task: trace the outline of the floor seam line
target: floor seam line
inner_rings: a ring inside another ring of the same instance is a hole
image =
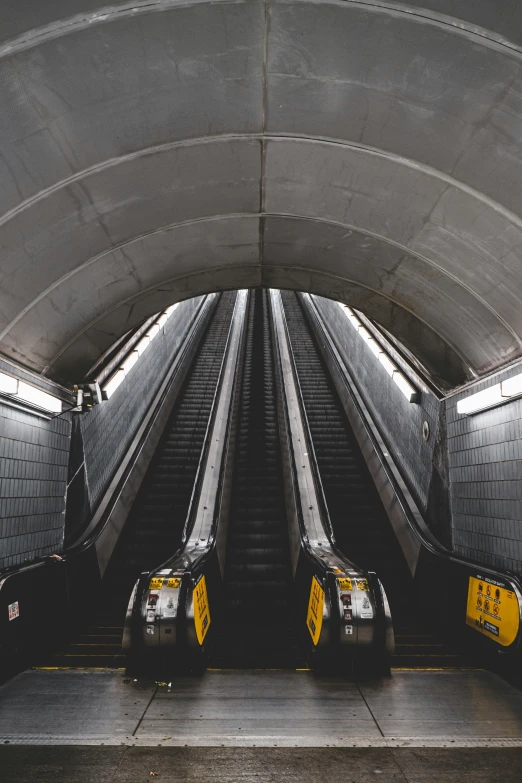
[[[397,757],[396,752],[397,748],[392,747],[388,747],[391,752],[392,758],[394,759],[395,763],[396,764],[406,783],[410,783],[410,781],[400,763]]]
[[[158,685],[156,685],[150,698],[137,725],[132,733],[132,736],[135,737],[137,733],[154,698],[158,691]]]
[[[123,753],[116,767],[116,768],[112,774],[108,783],[112,783],[115,779],[115,777],[118,773],[125,758],[128,753],[129,749],[130,746],[125,746],[124,752]]]
[[[386,740],[385,736],[380,726],[363,693],[357,680],[354,680],[355,684],[359,693],[375,724],[382,738]]]

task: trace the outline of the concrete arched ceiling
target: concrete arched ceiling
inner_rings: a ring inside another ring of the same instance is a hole
[[[103,6],[99,0],[50,0],[46,3],[3,1],[0,17],[0,352],[62,382],[79,379],[117,337],[172,301],[207,291],[251,285],[269,285],[307,290],[349,302],[377,320],[407,346],[443,385],[453,386],[518,358],[522,353],[522,10],[514,0],[432,0],[416,3],[285,0],[149,0]]]

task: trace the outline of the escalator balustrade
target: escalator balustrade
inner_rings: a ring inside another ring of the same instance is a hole
[[[137,577],[141,572],[151,570],[169,554],[175,552],[181,541],[207,426],[225,349],[237,292],[230,292],[222,295],[212,319],[201,341],[190,370],[139,491],[104,577],[97,609],[90,620],[88,627],[83,628],[68,646],[54,655],[48,664],[54,666],[122,667],[126,662],[121,647],[123,620],[130,592]]]
[[[338,549],[365,570],[375,571],[382,582],[390,603],[395,631],[395,653],[392,657],[392,666],[402,668],[446,667],[463,666],[466,662],[423,617],[423,612],[412,590],[412,582],[409,570],[336,391],[297,294],[283,291],[282,296],[298,376],[331,522]]]

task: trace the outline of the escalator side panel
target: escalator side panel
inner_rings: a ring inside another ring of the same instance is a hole
[[[90,599],[98,601],[99,607],[90,623],[65,651],[53,657],[52,665],[81,666],[121,666],[123,661],[121,653],[121,637],[128,598],[136,579],[143,570],[151,570],[179,547],[186,519],[206,430],[225,348],[237,292],[223,294],[198,348],[191,368],[159,442],[104,577],[100,595]]]
[[[396,652],[393,665],[406,666],[460,666],[464,662],[455,651],[449,647],[424,617],[416,599],[409,569],[352,430],[296,293],[282,292],[283,302],[301,388],[329,513],[338,548],[348,557],[366,570],[377,572],[389,599],[396,632]]]

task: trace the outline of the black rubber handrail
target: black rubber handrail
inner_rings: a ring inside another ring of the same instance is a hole
[[[207,465],[207,457],[208,453],[226,366],[234,323],[234,312],[231,319],[225,347],[220,367],[218,380],[213,398],[210,414],[205,433],[203,447],[201,452],[184,528],[180,545],[174,554],[170,555],[165,561],[148,572],[149,579],[160,570],[168,568],[176,560],[182,557],[196,520],[196,515],[201,488]],[[201,556],[191,563],[190,569],[193,573],[202,567],[214,552],[219,516],[217,509],[220,503],[216,503],[214,516],[209,537],[208,546],[201,550]],[[222,462],[219,467],[216,498],[220,498],[222,494],[227,448],[224,449]],[[231,422],[234,405],[235,393],[231,397],[231,403],[227,413],[227,421],[225,429],[225,442],[229,444]],[[244,331],[241,337],[241,343],[236,359],[235,374],[236,384],[239,377],[238,368],[242,362],[244,345]],[[249,307],[247,301],[246,312]]]
[[[370,414],[362,409],[349,384],[345,385],[360,418],[366,433],[375,451],[391,485],[408,523],[423,547],[435,556],[450,562],[487,573],[504,581],[511,581],[518,590],[522,597],[522,581],[517,574],[508,570],[503,571],[497,570],[491,566],[479,563],[463,555],[456,555],[445,547],[433,537],[433,540],[428,539],[418,523],[402,490],[388,464],[380,445],[367,421]],[[336,343],[328,327],[320,315],[313,301],[313,312],[305,308],[306,315],[315,318],[320,328],[333,343]],[[338,357],[327,340],[324,346],[328,351],[332,360],[337,367],[342,378],[346,373],[351,376],[346,366]],[[388,448],[389,457],[406,485],[408,485],[404,478],[392,455],[392,451]],[[387,442],[381,430],[372,417],[372,424],[378,432],[384,442]]]
[[[51,555],[45,555],[19,565],[8,566],[0,571],[0,591],[3,580],[15,574],[22,574],[37,567],[44,567],[50,564],[55,564],[58,556],[62,562],[66,562],[69,556],[84,552],[91,547],[102,532],[112,511],[115,503],[127,481],[135,461],[131,460],[126,470],[112,492],[110,500],[106,502],[106,509],[95,529],[91,531],[87,538],[83,541],[75,541],[68,545],[65,550],[59,550]],[[219,298],[209,305],[207,297],[205,297],[193,315],[187,330],[189,341],[183,348],[183,356],[177,353],[173,360],[184,357],[190,350],[197,335],[193,332],[189,337],[189,332],[194,329],[198,318],[202,316],[205,305],[213,309],[218,305]],[[133,450],[136,455],[140,453],[159,414],[171,387],[169,383],[156,405],[155,411],[146,430],[135,445]],[[91,514],[91,520],[100,508],[99,503]],[[85,527],[78,535],[79,540],[85,535]],[[148,414],[147,410],[144,417]]]
[[[127,482],[134,465],[135,459],[131,459],[127,468],[114,488],[110,498],[106,503],[106,507],[98,523],[85,540],[70,544],[65,552],[65,556],[83,552],[90,548],[103,531],[112,512],[114,506],[123,488]],[[173,362],[177,360],[181,361],[188,355],[199,335],[195,329],[198,319],[204,316],[203,311],[207,302],[206,298],[200,304],[193,316],[187,331],[187,337],[188,341],[173,358]],[[139,455],[149,436],[151,430],[154,425],[168,395],[175,378],[174,374],[156,404],[154,413],[151,418],[147,427],[133,448],[134,456]],[[219,297],[208,306],[214,311],[219,301]],[[103,498],[90,516],[94,517],[103,502]],[[80,538],[85,533],[80,533]],[[148,414],[147,410],[144,417]]]
[[[320,513],[322,524],[333,553],[340,559],[360,568],[337,549],[324,491],[305,407],[303,396],[295,361],[294,353],[289,333],[289,329],[282,301],[281,308],[282,320],[289,352],[292,371],[296,385],[299,406],[305,433],[315,487],[321,508]],[[298,524],[303,549],[309,559],[313,561],[325,576],[328,572],[328,567],[310,545],[302,514],[300,493],[296,492]],[[278,340],[273,341],[276,354],[276,362],[281,380],[283,378],[282,363]],[[292,451],[291,467],[294,487],[298,484],[296,472],[296,460],[293,451],[292,443],[290,438],[290,447]],[[283,408],[287,432],[290,432],[288,402],[283,393]]]

